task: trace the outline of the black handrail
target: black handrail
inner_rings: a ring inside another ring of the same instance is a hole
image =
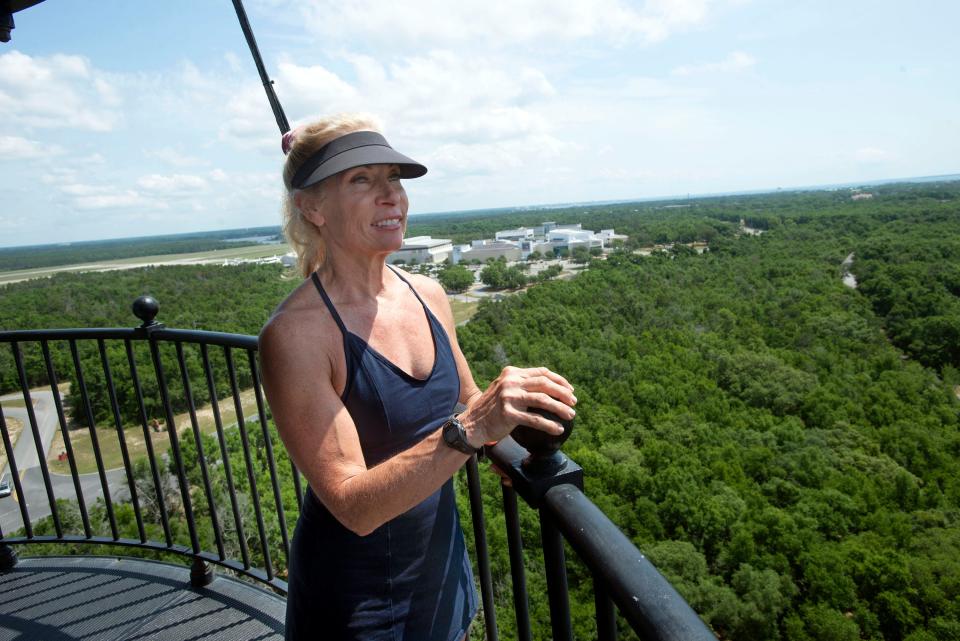
[[[157,302],[140,298],[133,307],[144,323],[136,328],[65,329],[0,331],[0,342],[10,346],[29,424],[24,426],[33,438],[55,536],[37,531],[38,516],[19,500],[23,534],[12,537],[0,527],[0,571],[16,560],[9,545],[50,544],[116,545],[183,555],[192,561],[192,584],[202,587],[212,579],[211,563],[263,583],[285,595],[287,587],[282,571],[291,549],[286,517],[298,514],[304,500],[300,476],[291,461],[289,470],[294,492],[285,506],[277,457],[284,453],[273,449],[274,433],[260,387],[256,337],[208,331],[170,329],[155,321]],[[593,575],[598,639],[616,639],[617,611],[645,641],[697,641],[716,638],[685,601],[622,532],[583,494],[583,469],[559,453],[540,465],[523,464],[530,454],[509,437],[482,452],[500,470],[517,635],[520,641],[532,638],[517,496],[539,513],[553,639],[573,639],[567,584],[565,541]],[[71,478],[56,490],[41,443],[40,427],[31,395],[24,346],[37,343],[42,361],[31,374],[44,375],[52,393]],[[499,636],[477,457],[465,465],[487,640],[496,641]],[[59,391],[55,346],[64,343],[70,352],[59,364],[73,375],[72,403],[86,421],[96,462],[99,490],[83,489],[70,427]],[[110,482],[96,428],[98,416],[107,416],[118,436],[124,475]],[[136,481],[123,424],[140,424],[149,468]],[[231,394],[241,450],[231,464],[227,432],[219,406],[219,388]],[[159,399],[153,406],[166,422],[172,458],[165,464],[154,447],[147,405]],[[18,498],[27,491],[3,410],[0,406],[0,430]],[[205,445],[198,418],[198,393],[209,399],[215,430],[214,446]],[[72,487],[82,529],[70,532],[56,501]],[[124,413],[117,385],[120,367],[110,361],[110,345],[121,347],[128,373]],[[95,493],[102,502],[110,535],[95,531],[89,516]],[[121,531],[117,512],[125,501],[131,504],[136,527],[135,539]],[[241,375],[256,407],[249,429],[241,396]],[[93,410],[95,391],[107,408],[98,415]],[[183,447],[195,448],[197,460],[184,459]],[[212,532],[209,551],[201,541],[201,532]],[[191,362],[203,372],[191,381]],[[177,425],[177,409],[188,416]],[[262,437],[263,445],[255,448],[250,441]],[[146,343],[148,353],[137,349],[137,343]],[[225,497],[218,502],[217,484]],[[238,349],[246,358],[233,358]]]

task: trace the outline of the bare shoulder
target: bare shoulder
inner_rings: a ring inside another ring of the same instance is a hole
[[[436,281],[424,275],[418,274],[409,274],[405,272],[405,276],[434,313],[444,321],[448,318],[452,319],[452,314],[446,293],[441,285]]]
[[[258,337],[261,356],[265,363],[281,361],[291,364],[307,360],[313,363],[312,369],[329,359],[317,359],[319,355],[328,352],[331,336],[339,336],[339,332],[331,332],[331,327],[335,322],[310,282],[306,281],[281,303],[261,330]]]

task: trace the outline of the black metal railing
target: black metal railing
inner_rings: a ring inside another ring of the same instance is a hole
[[[291,527],[303,505],[302,479],[279,443],[261,392],[256,337],[213,332],[169,329],[156,322],[157,302],[145,297],[135,301],[134,311],[143,322],[137,328],[2,331],[0,341],[10,348],[0,367],[12,369],[12,377],[24,407],[0,409],[0,428],[8,473],[16,498],[16,512],[0,512],[0,570],[17,562],[10,546],[34,544],[117,545],[190,558],[192,584],[202,587],[212,579],[211,563],[286,593],[285,569],[289,559]],[[508,438],[483,452],[500,472],[517,639],[524,641],[532,638],[518,496],[538,513],[553,639],[573,639],[567,583],[566,542],[593,576],[597,639],[617,639],[617,611],[642,639],[684,641],[716,638],[696,614],[619,529],[583,493],[583,470],[560,453],[542,456],[531,466],[529,452]],[[487,641],[499,638],[477,456],[465,465]],[[68,474],[55,474],[48,465],[48,448],[54,432],[59,433]],[[19,441],[14,445],[5,413],[19,412],[23,425]],[[229,423],[220,401],[229,395],[234,420]],[[83,453],[74,444],[84,438]],[[159,451],[165,440],[170,450]]]

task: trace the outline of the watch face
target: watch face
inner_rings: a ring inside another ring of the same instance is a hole
[[[451,421],[444,423],[442,435],[445,443],[449,445],[452,445],[456,443],[458,439],[458,433],[457,426]]]
[[[444,424],[442,430],[442,438],[447,445],[462,452],[471,454],[477,450],[471,446],[467,440],[465,431],[463,427],[457,419],[453,417]]]

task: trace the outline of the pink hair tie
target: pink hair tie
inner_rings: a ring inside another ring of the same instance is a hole
[[[281,146],[283,152],[286,156],[290,152],[297,136],[302,128],[302,126],[291,130],[283,134]]]

